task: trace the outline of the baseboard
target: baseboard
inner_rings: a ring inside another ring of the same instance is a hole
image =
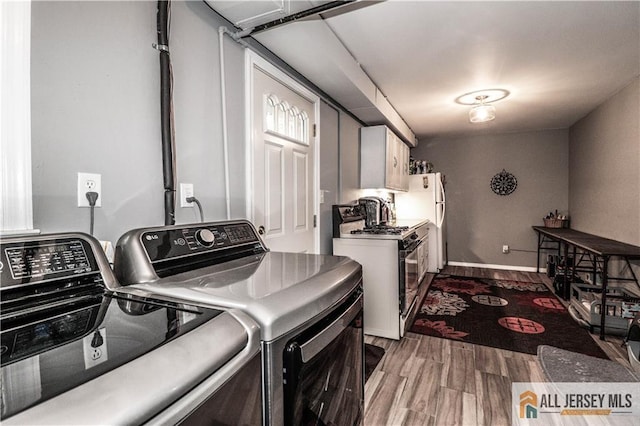
[[[516,266],[508,265],[488,264],[476,263],[462,262],[448,261],[447,265],[453,266],[472,267],[479,268],[483,268],[503,270],[509,270],[527,272],[536,272],[536,267]],[[540,273],[546,273],[546,268],[540,268]]]

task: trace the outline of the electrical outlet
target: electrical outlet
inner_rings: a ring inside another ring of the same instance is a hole
[[[102,196],[101,187],[101,174],[86,173],[78,172],[77,191],[77,199],[78,207],[89,207],[89,202],[86,196],[86,192],[97,192],[98,196],[95,207],[101,207]]]
[[[508,254],[510,250],[508,245],[503,245],[502,248],[502,252],[506,254],[507,252]]]
[[[194,202],[187,202],[186,199],[194,196],[194,189],[193,184],[189,183],[180,183],[180,207],[184,208],[189,207],[193,207]]]
[[[82,339],[85,369],[88,369],[108,360],[107,341],[107,337],[106,328],[100,328],[91,333]]]

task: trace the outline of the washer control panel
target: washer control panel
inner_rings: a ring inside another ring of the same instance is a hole
[[[141,242],[151,262],[162,261],[194,254],[225,251],[240,246],[255,244],[261,244],[261,241],[252,225],[247,222],[224,223],[193,225],[182,228],[177,227],[145,231],[141,235]]]
[[[60,279],[72,279],[80,275],[98,271],[97,265],[90,247],[85,241],[78,238],[65,238],[39,241],[21,242],[11,242],[3,243],[1,251],[0,268],[2,275],[1,287],[5,288],[21,284]]]
[[[195,239],[197,243],[203,246],[208,248],[213,246],[215,242],[215,236],[212,231],[206,228],[198,229],[195,233]]]

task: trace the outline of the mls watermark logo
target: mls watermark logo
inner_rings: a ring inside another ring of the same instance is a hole
[[[575,383],[545,383],[528,382],[524,383],[512,383],[512,402],[511,417],[513,425],[576,425],[594,424],[623,425],[636,424],[640,416],[640,387],[638,383],[624,383],[620,382],[612,383],[595,382]]]
[[[519,415],[520,418],[537,418],[537,412],[538,398],[536,393],[528,390],[520,394]]]

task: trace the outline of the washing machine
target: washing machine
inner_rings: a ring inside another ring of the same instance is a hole
[[[333,424],[350,425],[360,424],[363,416],[364,384],[364,338],[362,324],[362,270],[360,265],[347,257],[294,253],[273,252],[267,248],[252,224],[245,220],[237,220],[132,230],[122,236],[116,245],[114,270],[123,291],[141,297],[161,298],[179,303],[184,302],[211,309],[240,309],[259,324],[262,352],[265,425]]]
[[[4,238],[0,244],[1,362],[0,412],[3,425],[46,424],[211,424],[234,425],[238,423],[258,425],[262,423],[261,362],[258,325],[242,311],[214,309],[181,302],[171,302],[121,293],[116,290],[119,286],[99,244],[93,237],[78,232],[36,236]]]

